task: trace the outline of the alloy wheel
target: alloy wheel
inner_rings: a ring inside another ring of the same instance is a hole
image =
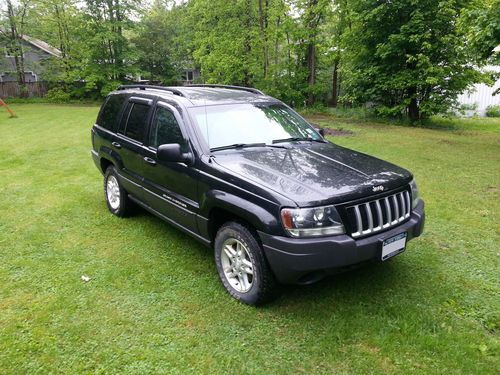
[[[253,264],[247,248],[242,242],[234,238],[229,238],[223,243],[221,255],[221,261],[224,274],[230,285],[237,291],[241,293],[247,293],[252,287],[255,275],[255,268]]]

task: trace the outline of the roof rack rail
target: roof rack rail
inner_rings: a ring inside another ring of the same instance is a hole
[[[179,96],[185,97],[185,96],[181,91],[174,88],[162,86],[153,85],[139,84],[132,84],[130,85],[120,85],[117,90],[138,89],[143,90],[150,89],[167,91]]]
[[[265,95],[262,91],[258,90],[258,89],[240,86],[227,85],[213,84],[191,84],[186,86],[187,87],[199,87],[218,88],[222,88],[238,90],[250,92],[259,95]]]

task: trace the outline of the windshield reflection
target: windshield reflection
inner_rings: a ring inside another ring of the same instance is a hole
[[[189,110],[197,126],[210,148],[222,147],[235,144],[250,144],[259,143],[272,144],[273,140],[280,140],[290,138],[321,140],[321,136],[302,118],[292,110],[282,104],[239,104],[208,106],[189,108]]]

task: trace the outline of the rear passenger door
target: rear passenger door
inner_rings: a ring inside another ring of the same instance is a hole
[[[112,142],[116,141],[116,133],[123,109],[127,99],[127,96],[123,94],[110,94],[107,98],[101,109],[95,124],[92,130],[92,137],[93,147],[95,151],[102,155],[106,155],[112,158],[115,162],[119,163],[119,155],[113,149]]]
[[[144,193],[142,188],[144,171],[143,152],[143,147],[147,130],[151,115],[153,102],[151,99],[136,97],[130,97],[123,113],[117,134],[117,140],[113,142],[113,146],[122,158],[122,164],[121,175],[123,184],[128,192],[142,199]]]
[[[175,162],[164,162],[157,159],[156,152],[159,145],[176,143],[180,144],[183,152],[191,152],[189,141],[184,128],[182,118],[175,108],[166,103],[158,102],[152,118],[144,161],[145,166],[144,177],[144,182],[146,198],[149,205],[176,223],[193,232],[197,233],[196,217],[199,207],[197,201],[197,173],[195,169],[185,163]]]

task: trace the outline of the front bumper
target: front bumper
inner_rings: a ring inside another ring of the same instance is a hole
[[[301,239],[279,236],[275,236],[259,232],[266,257],[273,272],[279,282],[288,284],[292,283],[307,284],[312,283],[337,270],[368,261],[380,259],[383,240],[403,232],[407,232],[407,241],[419,236],[423,231],[425,219],[424,204],[421,200],[407,221],[389,230],[364,238],[356,240],[347,235],[341,235],[326,237]]]

